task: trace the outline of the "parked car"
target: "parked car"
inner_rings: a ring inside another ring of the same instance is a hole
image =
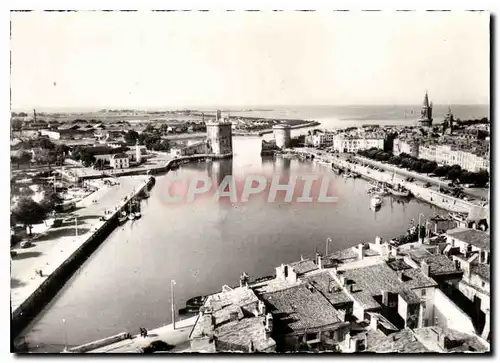
[[[428,188],[431,187],[431,183],[428,182],[424,184],[424,188]]]

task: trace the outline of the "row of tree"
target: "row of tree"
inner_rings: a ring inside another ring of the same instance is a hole
[[[23,196],[20,198],[11,212],[11,226],[14,226],[19,223],[23,224],[24,227],[28,229],[30,235],[32,235],[32,226],[35,224],[41,223],[49,214],[56,210],[62,201],[61,197],[53,190],[47,189],[44,193],[44,197],[40,203],[38,203],[28,196]]]
[[[133,145],[137,143],[137,142],[141,145],[145,145],[148,150],[161,151],[168,152],[171,147],[168,140],[163,140],[161,136],[160,131],[152,128],[146,130],[140,134],[134,130],[130,130],[126,133],[124,137],[125,141],[128,145]]]
[[[38,139],[30,140],[23,143],[23,148],[15,154],[11,154],[11,165],[17,165],[17,167],[23,164],[32,163],[39,165],[48,165],[49,167],[53,165],[62,165],[66,156],[70,149],[65,145],[56,145],[46,138],[40,138]],[[35,151],[28,151],[33,150]]]
[[[446,165],[440,166],[434,161],[430,161],[425,159],[420,159],[405,153],[396,156],[389,152],[386,152],[376,148],[370,148],[372,149],[358,151],[359,155],[375,160],[389,163],[389,164],[404,168],[420,173],[430,174],[434,174],[439,177],[445,177],[453,182],[459,181],[461,183],[474,184],[481,187],[485,186],[489,180],[489,174],[485,169],[478,172],[471,172],[463,169],[458,165],[454,165],[450,166]]]

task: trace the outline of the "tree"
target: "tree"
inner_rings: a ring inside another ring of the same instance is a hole
[[[450,170],[449,166],[445,166],[447,165],[443,166],[439,166],[432,172],[435,174],[440,177],[446,176],[449,170]]]
[[[54,151],[56,156],[56,164],[58,165],[62,165],[64,164],[64,160],[69,151],[69,147],[68,146],[63,144],[60,144],[56,146]]]
[[[434,171],[437,167],[438,166],[436,162],[432,161],[427,161],[423,163],[422,168],[422,172],[428,174]]]
[[[458,178],[460,182],[461,183],[465,184],[466,183],[472,183],[473,181],[474,173],[472,173],[466,170],[461,170],[461,172]]]
[[[461,173],[461,170],[459,166],[459,168],[455,168],[451,167],[447,174],[447,179],[449,179],[453,182],[458,179]]]
[[[49,139],[45,137],[42,137],[37,140],[36,141],[37,146],[43,149],[54,149],[55,147],[55,145]]]
[[[55,210],[57,205],[61,204],[62,203],[62,199],[57,192],[56,192],[51,189],[44,191],[44,197],[40,203],[40,204],[47,214]]]
[[[17,221],[21,223],[29,229],[29,235],[32,236],[32,228],[33,224],[41,223],[44,219],[46,215],[46,211],[41,205],[37,203],[32,199],[28,197],[22,197],[18,202],[13,212]]]
[[[81,156],[81,161],[83,166],[88,167],[95,163],[96,159],[94,155],[87,151],[84,151]]]
[[[133,130],[128,130],[126,134],[124,136],[125,142],[130,145],[131,144],[135,144],[139,136],[138,132],[137,132]]]
[[[28,152],[24,151],[22,151],[19,155],[19,163],[22,164],[26,164],[31,162],[32,158],[32,154]]]
[[[480,187],[484,187],[489,181],[489,173],[485,169],[473,174],[473,180],[474,180],[476,185]]]
[[[17,131],[22,129],[23,123],[21,120],[12,120],[11,124],[11,128],[13,131]]]

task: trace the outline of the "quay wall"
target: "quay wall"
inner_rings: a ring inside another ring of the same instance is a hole
[[[68,349],[68,353],[84,353],[104,347],[124,340],[131,339],[131,334],[127,332],[124,332],[105,338],[92,342]]]
[[[411,191],[414,196],[419,199],[445,210],[453,212],[469,212],[474,207],[478,206],[470,202],[441,193],[434,190],[423,187],[411,182],[401,181],[397,181],[402,185]],[[353,170],[360,174],[362,178],[372,181],[383,182],[391,182],[391,177],[388,172],[382,173],[371,170],[361,167],[357,167]],[[333,157],[327,162],[320,162],[327,166],[334,165],[341,168],[352,169],[351,165],[350,165],[342,159]],[[314,152],[302,150],[298,151],[291,149],[287,149],[286,152],[301,155],[305,155],[314,156],[314,160],[318,160],[321,156],[314,153]]]
[[[52,272],[29,297],[12,312],[11,317],[11,337],[13,341],[53,298],[70,278],[73,274],[117,226],[118,215],[126,204],[140,193],[146,188],[150,189],[154,183],[152,178],[149,178],[147,182],[143,185],[132,195],[125,200],[120,202],[119,208],[91,234],[71,256],[67,259]],[[223,159],[232,157],[232,152],[224,155],[203,154],[187,156],[183,156],[167,161],[164,165],[154,168],[149,169],[151,173],[169,171],[172,167],[181,163],[186,162],[209,158],[212,159]],[[130,175],[144,174],[147,170],[133,170],[116,173],[111,177]],[[80,180],[103,178],[102,174],[78,179]],[[103,177],[108,177],[111,175],[106,175]]]
[[[234,155],[231,153],[221,155],[209,154],[198,154],[187,156],[180,156],[167,161],[162,165],[145,168],[136,168],[128,170],[124,170],[116,171],[108,170],[102,173],[98,173],[90,175],[78,176],[70,175],[67,171],[63,172],[63,176],[65,179],[75,183],[84,180],[93,179],[97,179],[122,176],[143,175],[149,172],[151,174],[156,174],[170,171],[173,165],[177,165],[185,161],[191,161],[208,158],[213,159],[223,159],[230,158]],[[168,153],[160,153],[166,155],[171,155]]]
[[[102,223],[67,259],[52,272],[28,298],[13,311],[11,318],[11,338],[15,339],[27,325],[31,322],[59,291],[66,282],[73,274],[117,226],[117,221],[118,215],[124,206],[146,188],[150,188],[154,182],[150,177],[147,182],[143,185],[132,195],[127,198],[127,200],[121,202],[116,211],[114,211],[110,218]]]

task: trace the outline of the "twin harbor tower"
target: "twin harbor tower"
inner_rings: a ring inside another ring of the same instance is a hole
[[[207,138],[206,142],[207,146],[207,153],[219,157],[231,157],[233,152],[232,149],[232,125],[229,114],[224,120],[219,109],[217,111],[215,120],[210,120],[206,122],[207,134]]]

